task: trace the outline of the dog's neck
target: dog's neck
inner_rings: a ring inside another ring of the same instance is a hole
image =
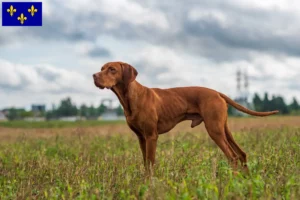
[[[147,88],[136,81],[132,81],[126,88],[125,85],[121,83],[114,86],[111,90],[115,93],[124,109],[124,113],[126,117],[127,117],[131,116],[132,112],[138,105],[139,100],[139,96],[146,92]]]

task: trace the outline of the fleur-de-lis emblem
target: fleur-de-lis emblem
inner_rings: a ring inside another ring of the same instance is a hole
[[[27,21],[27,17],[25,16],[24,16],[23,12],[20,16],[20,17],[17,18],[20,22],[22,25],[26,19]]]
[[[16,9],[11,5],[9,9],[7,9],[7,13],[8,11],[12,17],[15,11],[16,13]]]
[[[36,12],[38,11],[34,6],[33,4],[29,10],[28,8],[28,12],[30,12],[33,17],[35,13]]]

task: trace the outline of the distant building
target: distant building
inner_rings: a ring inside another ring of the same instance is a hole
[[[7,119],[4,113],[5,112],[0,111],[0,121],[7,121]]]
[[[26,121],[31,122],[46,121],[46,118],[44,117],[26,117],[22,120]]]
[[[115,120],[125,120],[125,117],[123,116],[118,116],[117,111],[116,113],[116,109],[113,109],[112,103],[112,99],[103,99],[101,102],[102,105],[104,102],[108,102],[109,103],[107,107],[107,110],[97,119],[102,120],[106,120],[110,121]]]
[[[17,108],[11,107],[13,108],[7,108],[2,110],[1,112],[5,115],[7,119],[12,120],[21,120],[22,118],[22,113],[26,112],[27,111],[23,108]]]
[[[66,121],[73,122],[78,121],[86,119],[80,116],[66,116],[64,117],[59,117],[58,120],[61,121]]]
[[[43,116],[42,118],[43,115],[46,111],[46,106],[42,104],[32,104],[31,109],[32,114],[33,112],[33,118],[28,118],[23,120],[30,121],[43,121],[45,120]]]
[[[98,118],[101,120],[109,120],[107,121],[116,120],[123,120],[126,118],[123,116],[118,116],[116,112],[113,110],[107,110],[106,112],[101,115],[102,116]]]
[[[31,106],[31,111],[35,113],[37,113],[38,112],[39,113],[47,111],[46,110],[46,106],[41,104],[42,105],[34,104]]]
[[[2,112],[6,117],[9,113],[9,109],[4,109],[1,111],[0,112]]]

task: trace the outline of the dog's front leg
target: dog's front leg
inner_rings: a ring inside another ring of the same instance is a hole
[[[154,166],[155,162],[155,158],[156,148],[158,136],[157,132],[155,132],[145,138],[146,140],[146,171],[151,177],[153,174]]]
[[[143,156],[143,161],[145,168],[146,166],[146,139],[141,135],[138,136],[140,148]]]

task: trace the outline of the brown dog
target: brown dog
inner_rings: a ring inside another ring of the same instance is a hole
[[[191,126],[192,128],[204,121],[207,132],[224,153],[235,171],[237,168],[237,161],[240,160],[244,170],[248,171],[247,164],[246,154],[237,144],[234,140],[227,124],[227,103],[239,110],[248,114],[256,116],[268,116],[276,113],[279,111],[263,112],[258,112],[250,110],[238,104],[225,95],[214,90],[202,87],[182,87],[166,89],[152,88],[148,88],[135,81],[138,72],[131,65],[121,62],[109,62],[102,67],[100,72],[93,75],[95,85],[101,89],[107,88],[112,90],[117,96],[124,109],[124,113],[126,117],[127,123],[132,131],[137,135],[142,153],[145,167],[147,172],[151,172],[151,168],[155,162],[155,154],[158,136],[169,131],[178,123],[185,120],[191,120]]]

